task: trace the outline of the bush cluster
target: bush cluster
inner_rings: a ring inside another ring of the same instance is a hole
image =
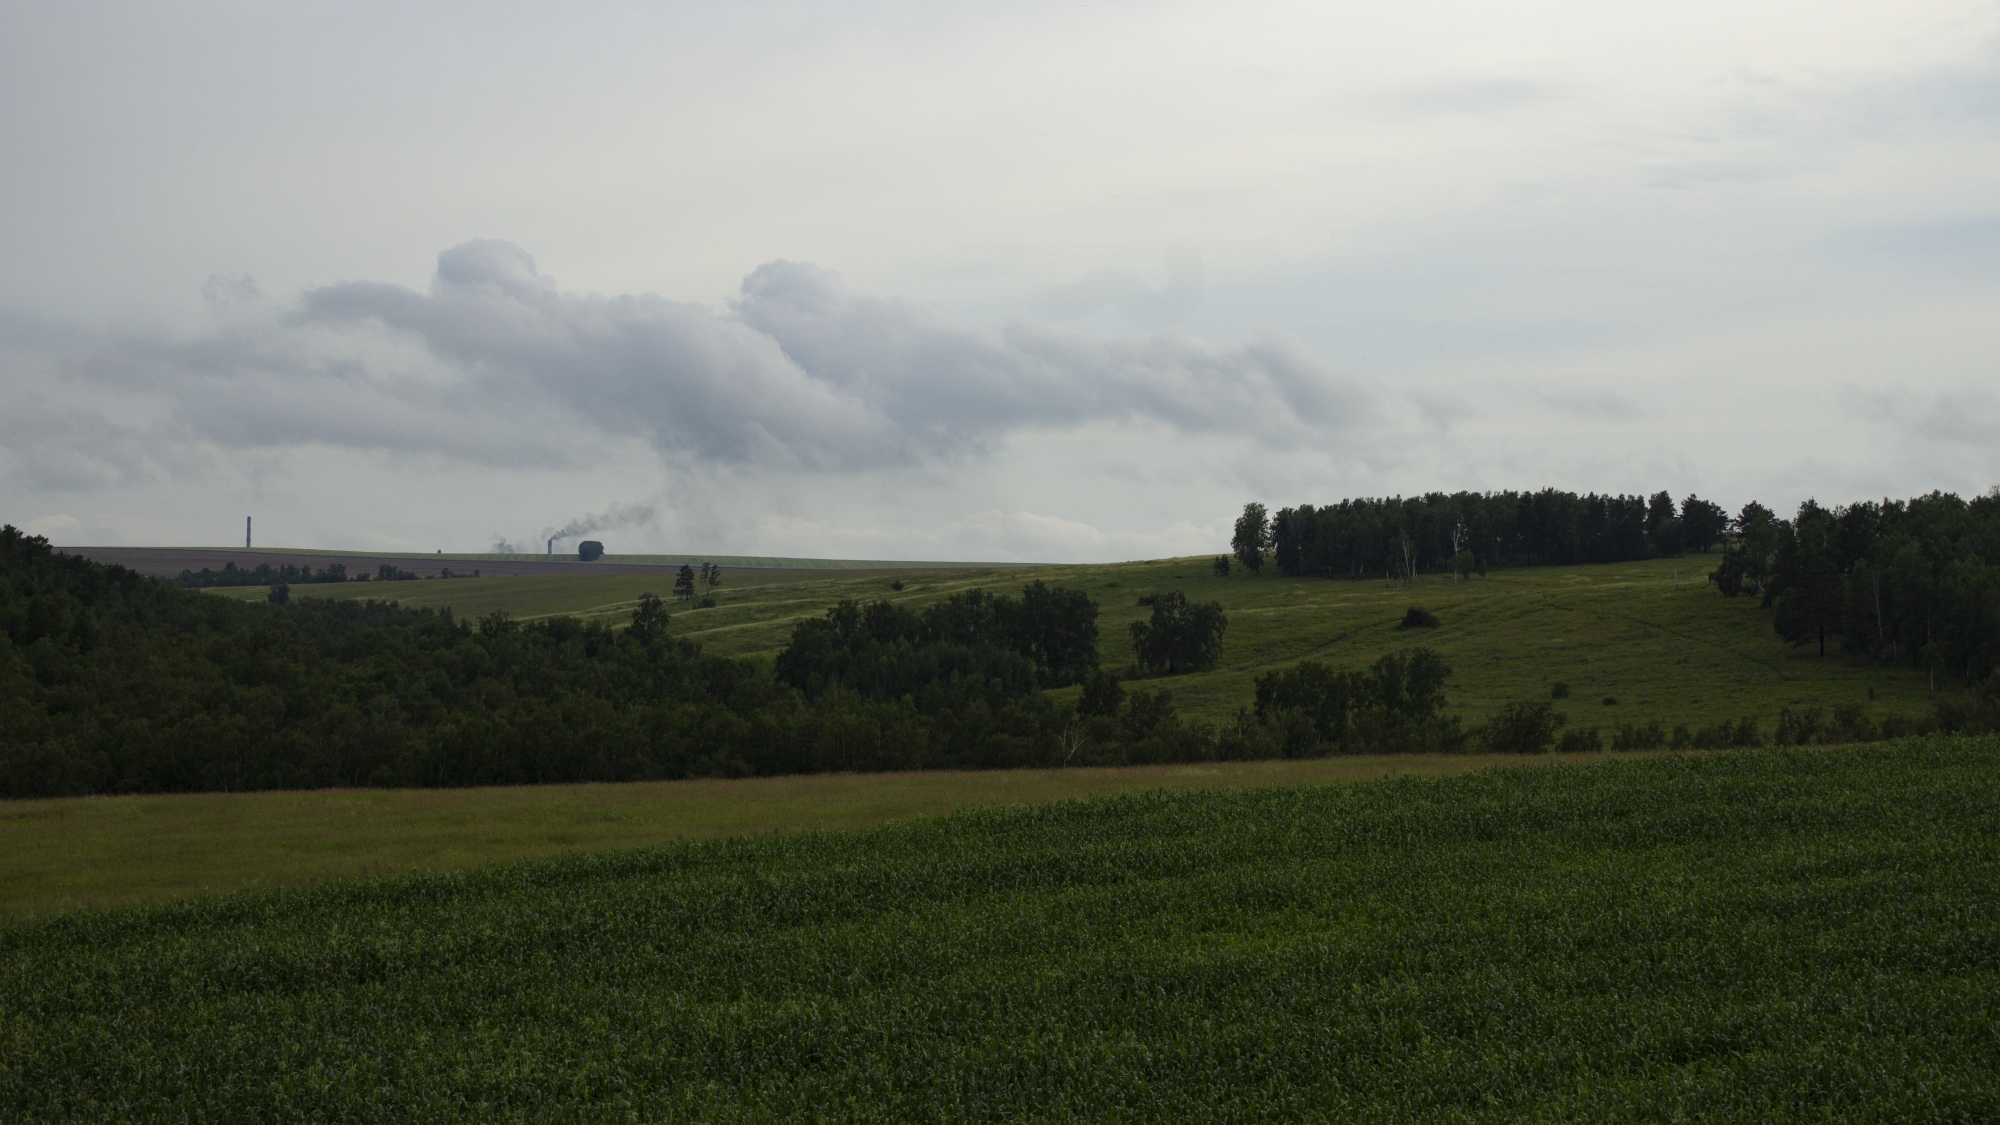
[[[1465,748],[1466,738],[1457,717],[1446,715],[1445,685],[1451,673],[1449,666],[1431,649],[1420,647],[1378,658],[1367,670],[1337,670],[1317,661],[1303,661],[1291,668],[1261,675],[1255,681],[1255,708],[1242,711],[1224,734],[1222,756],[1231,758],[1314,757],[1339,753],[1451,752]]]

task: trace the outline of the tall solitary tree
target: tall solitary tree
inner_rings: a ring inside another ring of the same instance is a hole
[[[654,593],[642,593],[628,628],[628,634],[649,647],[666,636],[670,618],[661,600]]]
[[[690,564],[682,564],[677,573],[673,589],[674,594],[683,601],[692,602],[696,594],[696,585],[697,581],[695,569]]]
[[[1253,502],[1245,505],[1242,515],[1236,520],[1231,544],[1233,553],[1243,566],[1255,574],[1260,573],[1265,549],[1270,543],[1270,527],[1265,505]]]

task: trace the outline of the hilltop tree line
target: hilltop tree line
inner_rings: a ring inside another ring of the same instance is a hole
[[[1268,560],[1284,576],[1410,578],[1429,573],[1483,574],[1490,567],[1627,561],[1709,550],[1723,540],[1730,518],[1720,506],[1691,495],[1677,504],[1665,490],[1648,496],[1584,494],[1545,489],[1538,492],[1431,493],[1416,497],[1358,498],[1318,507],[1309,504],[1281,509],[1272,516],[1263,504],[1250,503],[1236,522],[1231,547],[1237,562],[1257,574]]]
[[[256,567],[239,567],[232,559],[219,569],[203,568],[199,571],[184,569],[175,580],[175,585],[187,589],[344,583],[350,581],[401,581],[416,580],[425,576],[387,563],[381,564],[372,576],[366,572],[350,577],[345,564],[333,563],[317,570],[308,565],[258,563]],[[448,568],[442,568],[439,578],[468,577],[464,573],[455,574]],[[479,577],[479,570],[474,569],[469,577]]]
[[[1693,494],[1676,504],[1664,490],[1648,497],[1544,491],[1434,494],[1408,498],[1350,499],[1333,505],[1284,508],[1272,516],[1263,504],[1247,504],[1233,531],[1234,560],[1257,574],[1268,560],[1282,575],[1408,580],[1423,575],[1481,576],[1494,567],[1629,561],[1722,549],[1708,577],[1725,596],[1757,595],[1780,636],[1825,655],[1830,642],[1848,654],[1928,669],[1934,686],[1972,686],[1972,693],[1940,700],[1935,722],[1947,729],[2000,729],[2000,488],[1968,501],[1950,493],[1829,507],[1808,499],[1790,520],[1753,501],[1733,515]],[[1218,560],[1217,574],[1228,574],[1227,560]]]
[[[239,567],[232,559],[217,571],[204,566],[199,572],[184,568],[175,583],[184,588],[291,585],[347,582],[349,578],[345,564],[334,563],[317,571],[308,565],[281,564],[275,567],[268,563],[260,563],[255,568]]]

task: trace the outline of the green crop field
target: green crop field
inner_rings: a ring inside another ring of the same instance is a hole
[[[1537,762],[1534,758],[1481,755],[1394,755],[1119,768],[796,775],[758,778],[452,789],[350,789],[116,796],[0,801],[0,922],[81,907],[101,907],[374,874],[449,869],[582,850],[638,847],[687,838],[869,827],[967,809],[1158,789],[1204,789],[1353,781],[1397,774],[1429,776]],[[1569,760],[1604,760],[1647,753],[1579,755]]]
[[[1423,643],[1441,651],[1454,668],[1451,702],[1473,722],[1508,701],[1548,698],[1553,681],[1569,683],[1573,694],[1558,705],[1573,725],[1609,727],[1660,719],[1668,726],[1752,717],[1768,732],[1781,709],[1862,704],[1873,718],[1921,716],[1930,710],[1928,685],[1921,673],[1790,647],[1778,637],[1754,598],[1723,599],[1703,576],[1714,560],[1695,556],[1635,563],[1511,569],[1460,582],[1433,575],[1412,583],[1213,575],[1207,558],[1086,566],[818,573],[788,571],[731,573],[711,609],[677,610],[673,629],[722,654],[774,653],[785,644],[793,623],[845,598],[928,602],[974,586],[1009,591],[1032,579],[1082,588],[1101,603],[1101,650],[1106,667],[1124,669],[1133,661],[1127,627],[1150,613],[1136,604],[1140,594],[1177,587],[1194,599],[1220,601],[1230,616],[1222,663],[1215,671],[1164,679],[1184,715],[1217,723],[1251,701],[1255,675],[1311,657],[1340,666],[1361,666],[1388,652]],[[624,620],[642,592],[669,593],[655,575],[497,578],[331,587],[344,596],[393,596],[405,605],[445,607],[472,617],[502,609],[522,618],[561,613]],[[1439,629],[1407,631],[1396,628],[1410,605],[1422,605],[1441,618]],[[234,596],[263,597],[261,589],[226,591]],[[328,587],[299,587],[295,594],[316,595]]]
[[[1736,752],[1327,786],[1125,796],[964,814],[861,832],[742,837],[453,872],[348,881],[142,909],[75,912],[0,929],[0,1120],[396,1121],[495,1120],[1255,1121],[1714,1120],[1993,1121],[2000,1103],[2000,740],[1932,738],[1845,749]]]

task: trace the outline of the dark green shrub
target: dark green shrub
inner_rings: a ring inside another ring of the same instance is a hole
[[[1564,732],[1556,746],[1556,750],[1561,753],[1597,752],[1603,750],[1603,741],[1596,727],[1572,729]]]
[[[1666,743],[1667,735],[1662,720],[1654,719],[1645,724],[1621,723],[1613,735],[1611,745],[1612,750],[1645,750],[1661,748]]]
[[[1304,661],[1290,669],[1260,675],[1256,682],[1255,720],[1289,732],[1284,739],[1290,755],[1300,743],[1299,722],[1310,724],[1320,753],[1382,753],[1416,751],[1453,751],[1462,748],[1464,736],[1455,717],[1446,716],[1444,688],[1451,670],[1433,650],[1419,646],[1404,654],[1388,654],[1363,671],[1333,670],[1316,661]]]
[[[1485,724],[1480,733],[1480,740],[1489,753],[1524,754],[1547,752],[1554,743],[1557,732],[1567,721],[1565,716],[1555,711],[1551,703],[1544,701],[1508,703]]]
[[[1815,744],[1821,741],[1824,733],[1824,715],[1818,707],[1809,707],[1795,713],[1789,708],[1782,709],[1773,734],[1774,743],[1781,746]]]
[[[1847,703],[1835,706],[1832,719],[1827,731],[1829,741],[1840,743],[1850,743],[1874,741],[1878,736],[1878,730],[1874,723],[1867,717],[1865,705],[1858,703]]]
[[[1123,703],[1125,693],[1116,675],[1100,670],[1084,682],[1078,701],[1078,713],[1085,716],[1113,716],[1118,713]]]
[[[1190,603],[1182,591],[1174,590],[1153,595],[1151,621],[1131,623],[1130,629],[1133,647],[1139,666],[1148,671],[1172,673],[1206,670],[1219,662],[1222,639],[1228,621],[1219,602]]]
[[[1685,745],[1697,749],[1713,749],[1751,747],[1759,745],[1757,725],[1753,719],[1747,717],[1734,722],[1723,720],[1695,729]]]

